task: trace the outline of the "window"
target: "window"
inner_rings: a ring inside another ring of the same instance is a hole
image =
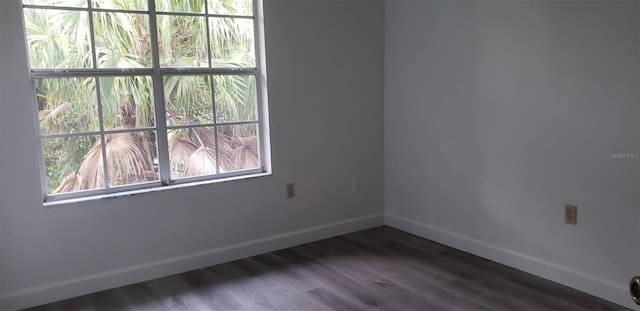
[[[264,172],[265,117],[266,82],[263,64],[262,33],[260,0],[23,0],[23,10],[30,64],[38,113],[43,160],[45,200],[64,199]]]

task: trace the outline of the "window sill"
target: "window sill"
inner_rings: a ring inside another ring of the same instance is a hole
[[[44,207],[53,207],[83,202],[106,199],[149,193],[170,190],[192,187],[207,185],[231,181],[249,179],[273,175],[271,172],[263,172],[247,175],[243,175],[209,180],[188,182],[164,186],[133,190],[112,193],[88,196],[84,197],[65,199],[43,202]]]

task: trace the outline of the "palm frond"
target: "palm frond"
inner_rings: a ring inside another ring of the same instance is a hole
[[[144,133],[126,133],[105,134],[105,151],[107,158],[107,172],[110,186],[145,182],[159,179],[153,169],[149,137]],[[104,161],[101,141],[97,140],[85,156],[78,170],[66,177],[54,193],[104,188],[105,184],[104,176]]]
[[[227,171],[237,171],[241,170],[254,169],[260,166],[258,146],[256,136],[250,136],[248,137],[236,137],[232,139],[231,144],[229,144],[233,147],[222,154],[222,167]]]
[[[196,151],[192,153],[187,162],[186,167],[186,176],[193,176],[209,175],[217,173],[216,172],[215,152],[212,149],[201,146]]]
[[[169,155],[171,170],[173,176],[180,177],[184,175],[184,171],[187,163],[191,156],[198,148],[193,142],[185,138],[181,138],[177,131],[170,131],[168,143],[169,147]]]

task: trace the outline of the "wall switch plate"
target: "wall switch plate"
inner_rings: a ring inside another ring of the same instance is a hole
[[[286,185],[287,197],[287,198],[291,198],[295,197],[295,183],[289,183]]]
[[[577,225],[577,206],[575,205],[566,204],[565,206],[564,221],[565,223],[570,224]]]

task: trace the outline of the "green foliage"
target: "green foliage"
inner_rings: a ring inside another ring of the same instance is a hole
[[[68,176],[76,171],[80,166],[84,159],[85,154],[87,154],[90,149],[97,141],[97,137],[93,136],[54,139],[43,139],[44,162],[46,167],[46,176],[48,189],[57,189],[62,181]]]

